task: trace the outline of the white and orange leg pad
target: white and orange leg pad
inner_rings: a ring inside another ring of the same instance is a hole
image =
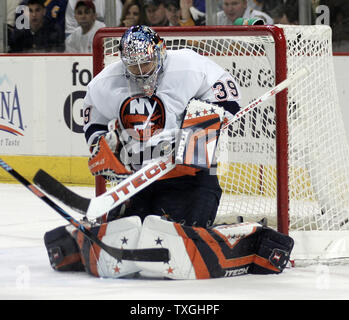
[[[167,221],[158,216],[149,215],[144,220],[142,229],[139,240],[138,248],[168,248],[170,253],[170,260],[167,262],[136,262],[139,268],[147,275],[151,275],[155,277],[165,277],[175,279],[196,279],[197,277],[191,258],[187,251],[186,244],[182,237],[178,233],[176,228],[179,224]]]
[[[81,232],[78,232],[75,237],[81,252],[82,260],[86,271],[94,276],[106,278],[117,278],[129,275],[140,271],[139,267],[132,261],[125,260],[119,261],[113,257],[96,245],[91,243]],[[137,216],[132,216],[115,220],[111,222],[103,224],[97,227],[92,228],[91,232],[97,233],[99,239],[110,246],[122,249],[135,249],[137,246],[142,227],[141,219]]]
[[[280,273],[285,267],[293,246],[293,239],[258,223],[247,223],[217,226],[211,229],[185,226],[180,224],[164,220],[157,216],[147,216],[144,221],[139,240],[138,248],[169,248],[170,258],[168,262],[136,262],[140,270],[150,272],[153,276],[165,277],[173,279],[204,279],[236,276],[249,273],[258,274]]]

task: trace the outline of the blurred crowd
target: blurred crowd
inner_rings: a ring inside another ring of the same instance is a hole
[[[7,0],[7,26],[8,52],[12,53],[29,52],[56,52],[79,53],[91,53],[93,37],[98,29],[106,26],[105,16],[106,8],[105,0]],[[202,26],[207,24],[206,7],[205,9],[206,0],[115,0],[115,13],[116,21],[115,26],[128,27],[138,24],[145,24],[151,26]],[[217,13],[215,19],[217,25],[260,24],[299,24],[298,0],[211,0]],[[349,51],[349,0],[312,0],[311,23],[315,25],[319,6],[327,6],[329,10],[328,22],[333,29],[333,45],[335,51]]]

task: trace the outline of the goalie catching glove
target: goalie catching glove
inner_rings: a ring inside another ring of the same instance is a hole
[[[117,129],[117,125],[116,120],[113,120],[108,123],[109,132],[104,135],[101,135],[93,146],[88,162],[88,167],[93,176],[102,175],[108,180],[111,181],[126,179],[125,178],[134,172],[129,165],[123,163],[123,162],[120,158],[120,151],[122,146]]]

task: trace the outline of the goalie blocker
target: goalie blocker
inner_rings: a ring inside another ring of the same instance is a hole
[[[206,170],[215,165],[215,153],[225,113],[224,109],[216,104],[201,101],[196,99],[192,99],[187,106],[183,119],[179,136],[178,135],[175,156],[175,160],[176,164],[188,166]]]
[[[158,248],[168,248],[170,260],[165,263],[161,262],[133,261],[119,261],[91,243],[82,233],[64,226],[45,233],[45,242],[51,265],[56,271],[85,271],[97,277],[119,278],[139,272],[145,272],[153,276],[175,279],[204,279],[236,276],[246,274],[277,274],[282,272],[289,260],[293,245],[293,240],[288,236],[282,234],[258,223],[245,223],[226,225],[221,225],[210,228],[192,227],[165,220],[157,216],[149,215],[142,224],[139,217],[135,216],[120,219],[93,227],[90,230],[103,241],[115,247],[131,249]]]

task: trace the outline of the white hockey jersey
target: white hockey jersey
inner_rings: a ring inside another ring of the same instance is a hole
[[[113,119],[117,119],[121,129],[134,139],[128,144],[129,152],[140,152],[150,145],[154,146],[164,140],[173,142],[175,137],[175,131],[179,129],[182,121],[184,112],[189,101],[193,98],[216,103],[225,103],[230,100],[236,108],[235,112],[239,111],[240,91],[236,82],[228,72],[208,58],[200,55],[189,49],[168,51],[162,70],[158,78],[158,85],[153,97],[141,96],[132,82],[126,78],[124,64],[120,61],[112,63],[97,75],[89,84],[84,103],[85,124],[84,128],[86,140],[90,146],[96,137],[106,131],[108,122]]]

